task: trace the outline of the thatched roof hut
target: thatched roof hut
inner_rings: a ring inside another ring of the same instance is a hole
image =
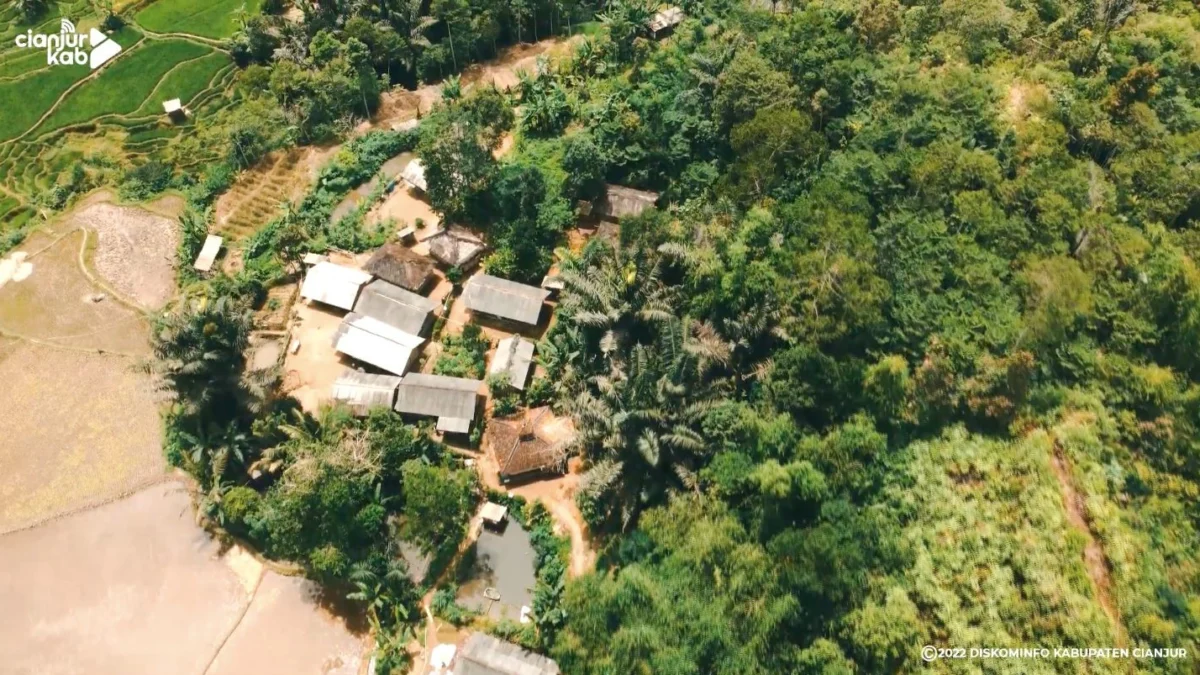
[[[424,240],[429,246],[430,254],[439,262],[450,267],[468,268],[475,263],[486,249],[486,245],[482,238],[466,229],[459,227],[450,227],[434,234]]]
[[[501,482],[527,474],[547,472],[562,472],[565,468],[567,450],[576,437],[574,424],[570,417],[558,417],[546,406],[527,410],[510,418],[493,419],[488,426],[489,443],[491,451],[498,465]]]
[[[378,278],[413,292],[421,293],[434,277],[434,264],[426,258],[415,253],[410,249],[396,242],[389,242],[377,250],[364,266],[364,270]]]

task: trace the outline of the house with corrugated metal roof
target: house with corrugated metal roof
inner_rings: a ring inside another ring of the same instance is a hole
[[[425,176],[425,168],[420,159],[412,159],[404,168],[401,173],[401,178],[411,187],[422,192],[427,191],[427,184]]]
[[[530,651],[518,645],[510,643],[480,632],[475,632],[465,642],[456,657],[453,675],[560,675],[560,670],[556,662],[545,656]]]
[[[592,212],[600,217],[612,221],[618,221],[625,218],[639,215],[649,208],[655,205],[660,195],[654,192],[640,190],[618,185],[606,184],[606,191]]]
[[[194,268],[198,271],[207,272],[211,270],[221,248],[223,240],[222,237],[215,235],[208,235],[197,258],[194,263]]]
[[[348,406],[357,416],[365,416],[374,408],[391,408],[394,404],[396,392],[401,378],[396,376],[366,373],[347,368],[333,384],[331,398]]]
[[[372,317],[352,312],[344,320],[334,335],[333,344],[336,351],[385,371],[399,375],[405,374],[417,359],[425,340]]]
[[[469,379],[419,373],[408,373],[402,379],[398,387],[394,411],[404,414],[438,418],[438,430],[456,433],[466,433],[475,417],[482,381]]]
[[[524,390],[528,380],[532,365],[535,347],[533,342],[518,335],[514,335],[499,341],[488,371],[489,375],[507,374],[509,385],[516,389]]]
[[[657,39],[666,35],[682,22],[686,16],[680,7],[674,6],[670,6],[659,11],[654,14],[647,23],[652,38]]]
[[[364,286],[354,307],[354,313],[368,316],[415,336],[424,336],[433,322],[438,303],[426,297],[411,292],[383,280],[376,280]]]
[[[500,319],[535,326],[539,323],[544,302],[551,295],[548,290],[485,274],[478,274],[470,279],[464,288],[463,299],[466,307],[473,313],[486,315]]]
[[[319,262],[308,270],[300,291],[302,297],[349,311],[353,309],[361,288],[371,280],[371,275],[364,271],[328,262]]]

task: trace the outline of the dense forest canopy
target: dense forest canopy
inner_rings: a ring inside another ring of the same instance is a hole
[[[565,59],[545,63],[510,93],[446,80],[443,101],[414,132],[359,136],[300,204],[267,225],[247,246],[247,273],[212,285],[219,294],[245,294],[303,252],[331,245],[358,250],[380,243],[355,223],[329,224],[333,200],[399,150],[415,148],[426,164],[430,203],[448,220],[480,229],[494,247],[483,266],[492,274],[534,283],[547,272],[581,201],[595,199],[609,182],[662,193],[658,207],[621,222],[619,236],[558,253],[566,289],[537,357],[548,373],[537,394],[576,418],[585,468],[578,503],[604,550],[598,569],[562,588],[561,613],[540,605],[535,643],[570,673],[884,673],[923,670],[919,646],[1149,646],[1200,649],[1200,276],[1193,256],[1200,241],[1200,11],[1188,0],[815,0],[808,2],[683,2],[687,18],[667,39],[653,40],[645,22],[658,7],[636,0],[611,0]],[[292,410],[221,374],[215,396],[181,371],[176,422],[194,436],[212,427],[242,432],[221,442],[179,441],[180,447],[215,448],[220,464],[184,455],[219,495],[244,467],[277,465],[270,489],[215,501],[232,528],[332,579],[388,579],[388,537],[407,537],[433,552],[472,504],[471,486],[436,443],[383,417],[292,421]],[[561,31],[589,8],[558,4],[435,1],[431,4],[323,2],[294,26],[254,17],[241,34],[245,107],[264,116],[201,129],[230,144],[230,163],[245,167],[275,143],[312,141],[347,130],[342,117],[369,115],[389,85],[443,77],[509,42]],[[933,668],[956,672],[1194,672],[1194,659],[1137,661],[939,661]],[[163,327],[167,347],[235,353],[243,339],[234,309],[208,305]],[[466,343],[442,368],[470,372],[474,360]],[[379,582],[392,604],[411,606],[412,589]],[[516,151],[500,160],[493,152],[512,129]],[[433,515],[417,529],[405,510]]]

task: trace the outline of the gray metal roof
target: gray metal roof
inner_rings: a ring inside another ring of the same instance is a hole
[[[520,390],[524,389],[529,376],[533,358],[535,346],[533,342],[514,335],[499,342],[489,370],[489,375],[508,372],[511,386]]]
[[[308,270],[301,288],[301,297],[317,301],[350,311],[362,286],[371,280],[370,274],[360,270],[329,262],[320,262]]]
[[[476,404],[481,381],[475,380],[417,373],[409,373],[403,377],[398,389],[396,402],[394,408],[397,412],[417,415],[474,420]]]
[[[357,414],[364,415],[371,409],[377,407],[391,407],[394,402],[396,388],[402,378],[394,376],[364,373],[351,369],[346,369],[333,384],[332,399],[349,405]]]
[[[543,303],[550,294],[549,290],[523,284],[484,274],[480,274],[471,278],[464,289],[463,298],[467,308],[474,312],[479,312],[536,326],[539,320]]]
[[[347,315],[335,333],[333,343],[336,351],[396,375],[403,375],[410,367],[424,342],[423,338],[409,333],[373,318],[356,313],[352,313]]]
[[[375,280],[364,287],[354,307],[355,312],[375,319],[413,335],[423,335],[431,320],[432,314],[438,306],[436,302],[383,280]]]
[[[607,218],[619,220],[627,217],[639,215],[647,209],[655,204],[659,197],[658,193],[640,190],[618,185],[606,184],[606,193],[597,206],[596,211],[600,215]]]
[[[518,645],[500,640],[480,632],[475,632],[467,639],[456,659],[454,675],[559,675],[560,671],[555,661],[546,657],[529,651]]]
[[[657,35],[657,33],[667,28],[674,27],[683,21],[684,17],[684,13],[682,9],[676,6],[671,6],[656,13],[648,22],[648,26],[653,34]]]

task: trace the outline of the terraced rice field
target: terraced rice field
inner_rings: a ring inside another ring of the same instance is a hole
[[[137,23],[150,30],[160,33],[186,33],[204,37],[217,39],[231,36],[237,28],[239,15],[251,16],[257,14],[263,0],[210,0],[206,3],[193,0],[157,0],[134,15]]]
[[[119,59],[100,76],[85,83],[70,93],[44,122],[35,129],[35,135],[72,125],[92,121],[102,116],[132,113],[155,102],[149,98],[161,80],[166,79],[176,70],[196,60],[214,53],[209,47],[182,40],[164,40],[151,42],[137,49],[127,57]],[[207,83],[186,83],[199,89]]]
[[[59,16],[73,16],[78,32],[97,24],[88,1],[77,0],[55,4],[37,25],[22,25],[13,4],[0,9],[0,101],[7,102],[0,106],[0,251],[9,239],[39,217],[33,198],[51,188],[61,175],[79,163],[104,162],[127,165],[163,151],[193,123],[174,124],[163,117],[161,102],[178,97],[196,118],[210,117],[230,102],[226,95],[236,70],[228,54],[207,41],[146,35],[135,26],[127,26],[112,36],[124,51],[95,73],[86,66],[46,66],[44,51],[15,48],[12,38],[23,31],[58,32]],[[202,162],[209,158],[196,156],[188,161]]]

